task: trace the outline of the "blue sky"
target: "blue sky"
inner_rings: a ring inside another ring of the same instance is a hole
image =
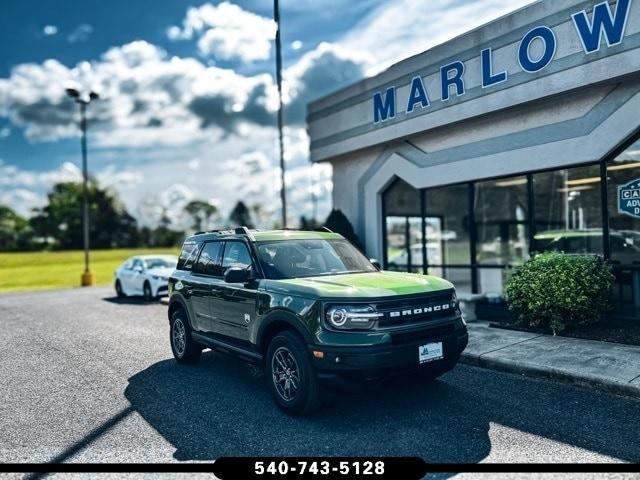
[[[278,215],[277,135],[274,118],[275,102],[272,2],[268,1],[207,2],[120,0],[105,1],[4,0],[0,26],[0,202],[28,215],[31,208],[42,205],[53,182],[78,179],[79,149],[76,106],[63,95],[65,86],[99,90],[102,99],[90,106],[90,171],[104,185],[116,190],[129,211],[143,223],[153,224],[164,211],[179,225],[182,206],[193,197],[213,202],[226,213],[239,198],[263,205],[260,223],[268,226]],[[312,100],[530,2],[493,0],[357,0],[281,0],[286,111],[287,184],[292,216],[313,214],[312,196],[318,197],[318,214],[324,217],[330,208],[331,169],[328,164],[309,166],[303,106]]]

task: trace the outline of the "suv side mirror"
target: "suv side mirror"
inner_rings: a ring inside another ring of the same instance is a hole
[[[142,273],[144,270],[142,266],[138,265],[133,268],[133,269],[135,272]]]
[[[250,268],[236,267],[230,267],[225,271],[224,278],[225,283],[245,283],[249,282],[252,278],[251,272]]]
[[[371,258],[370,261],[374,266],[375,267],[379,270],[381,270],[381,266],[380,262],[376,259],[375,258]]]

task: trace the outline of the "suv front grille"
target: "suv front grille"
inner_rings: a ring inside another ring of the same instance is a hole
[[[453,298],[453,291],[446,291],[448,292],[429,295],[423,295],[419,297],[400,300],[381,301],[375,304],[376,311],[385,315],[378,320],[378,327],[384,329],[418,324],[435,320],[449,317],[455,314],[457,306]]]
[[[414,343],[420,343],[421,341],[434,340],[444,337],[451,334],[456,330],[453,324],[447,324],[433,327],[418,331],[406,332],[391,334],[391,341],[393,345],[398,345]]]

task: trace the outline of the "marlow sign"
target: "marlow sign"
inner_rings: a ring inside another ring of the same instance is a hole
[[[622,43],[632,0],[618,0],[614,14],[607,0],[594,6],[591,21],[585,10],[574,13],[572,17],[576,32],[587,55],[600,50],[603,37],[609,47]],[[542,25],[534,28],[524,35],[518,47],[518,62],[524,72],[534,73],[541,71],[551,63],[555,56],[557,45],[555,33],[550,27]],[[440,101],[447,102],[453,95],[460,96],[465,94],[465,84],[464,80],[465,64],[459,60],[440,66]],[[373,123],[383,122],[396,117],[396,86],[391,86],[383,92],[376,92],[373,96]],[[492,87],[508,81],[508,72],[504,70],[496,72],[493,64],[491,47],[481,51],[480,59],[482,88]],[[416,107],[423,109],[431,105],[422,77],[416,76],[411,82],[405,111],[407,115],[412,113]],[[531,45],[538,40],[542,46],[542,53],[533,59],[531,53]]]
[[[618,187],[618,209],[619,213],[625,214],[636,218],[640,218],[640,179],[636,179],[624,185]]]

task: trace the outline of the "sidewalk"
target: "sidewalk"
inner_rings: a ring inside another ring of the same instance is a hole
[[[600,389],[612,393],[640,398],[640,346],[627,345],[563,337],[558,337],[489,327],[487,322],[469,322],[468,327],[470,337],[468,346],[462,355],[461,362],[486,368],[539,377]]]

